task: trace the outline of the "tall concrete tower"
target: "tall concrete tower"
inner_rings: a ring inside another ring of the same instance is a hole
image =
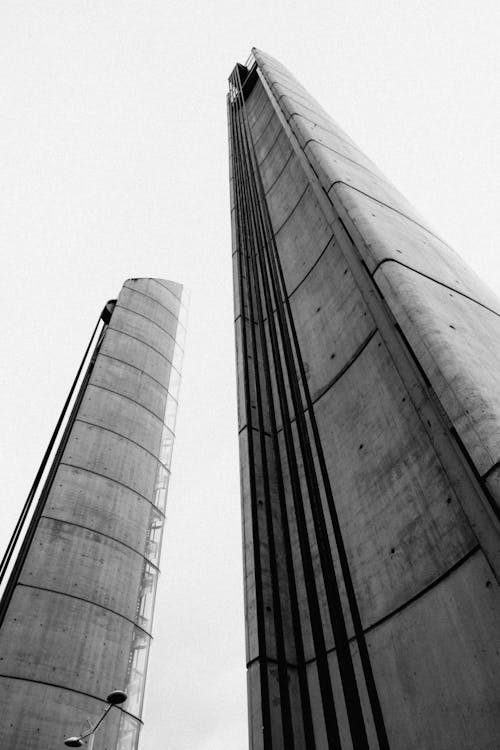
[[[0,605],[0,747],[10,750],[41,750],[63,748],[65,737],[79,735],[102,714],[108,692],[119,689],[129,694],[123,706],[113,708],[95,736],[93,750],[135,750],[138,743],[154,603],[172,453],[185,320],[182,285],[158,279],[128,279],[117,300],[106,307],[97,328],[82,375],[55,446],[56,454],[38,496],[30,495],[33,507],[25,509],[31,516]]]
[[[278,61],[255,49],[247,66],[237,65],[231,75],[228,102],[245,571],[249,713],[251,749],[492,750],[500,746],[500,523],[500,302]]]

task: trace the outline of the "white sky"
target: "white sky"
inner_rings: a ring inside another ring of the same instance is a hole
[[[247,746],[238,470],[227,174],[226,79],[236,61],[244,62],[252,44],[281,59],[463,257],[496,289],[500,290],[497,232],[500,201],[499,1],[495,0],[399,0],[311,0],[295,5],[284,0],[255,0],[251,3],[202,0],[40,0],[0,2],[0,236],[2,260],[2,454],[1,543],[5,545],[30,486],[100,309],[129,276],[160,276],[187,284],[192,298],[160,587],[158,597],[141,750],[245,750]]]

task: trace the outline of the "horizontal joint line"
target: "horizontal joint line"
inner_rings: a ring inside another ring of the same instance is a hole
[[[63,685],[42,680],[38,680],[31,678],[21,676],[4,674],[0,674],[0,678],[17,680],[31,683],[44,685],[50,687],[78,694],[95,700],[106,705],[109,705],[107,700],[94,695],[87,692]],[[116,707],[121,711],[131,717],[136,721],[143,725],[143,722],[140,718],[129,712],[118,704]]]
[[[147,502],[151,505],[165,518],[165,513],[159,508],[148,498],[141,493],[129,486],[119,480],[88,468],[69,463],[70,462],[61,461],[58,466],[65,466],[80,471],[89,473],[116,484],[131,492],[133,494]]]
[[[403,267],[443,287],[480,306],[495,315],[500,317],[500,313],[491,308],[478,300],[451,286],[400,261],[394,258],[384,258],[379,262],[374,270],[371,274],[373,278],[381,266],[387,263],[394,263]]]
[[[127,436],[120,433],[112,429],[89,421],[81,418],[82,417],[76,417],[75,422],[86,424],[97,429],[108,432],[117,436],[125,440],[138,447],[152,457],[170,474],[170,470],[168,466],[161,461],[159,457],[152,452],[136,441]]]
[[[140,557],[154,568],[159,574],[160,570],[159,567],[143,554],[133,547],[125,542],[101,531],[97,529],[89,527],[85,525],[63,519],[57,518],[44,513],[41,517],[58,523],[73,526],[93,533],[115,542],[129,550]]]
[[[127,616],[108,607],[99,603],[71,593],[57,590],[46,587],[24,583],[20,581],[16,585],[25,588],[29,588],[35,590],[43,591],[77,600],[104,610],[128,622],[142,631],[146,635],[151,639],[151,634],[142,627],[136,622]]]

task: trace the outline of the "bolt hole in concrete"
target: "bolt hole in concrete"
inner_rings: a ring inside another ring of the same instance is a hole
[[[364,444],[360,444],[359,446],[359,450],[361,450],[364,446]]]
[[[492,586],[492,582],[489,580],[487,581],[486,582],[486,587],[490,588]]]
[[[391,555],[393,555],[395,552],[395,548],[391,548],[390,553],[391,551]]]
[[[331,359],[334,359],[335,357],[335,353],[332,353],[330,356]]]
[[[446,501],[448,505],[449,504],[451,503],[451,499],[449,496]]]
[[[321,307],[319,307],[316,309],[316,313],[320,312],[321,311]]]

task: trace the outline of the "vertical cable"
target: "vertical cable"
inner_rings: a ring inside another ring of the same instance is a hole
[[[65,447],[94,365],[95,360],[107,325],[105,324],[100,334],[68,420],[63,432],[48,474],[20,548],[0,602],[0,628],[3,623],[16,585],[27,555],[46,502],[52,483]],[[97,332],[103,318],[102,313],[95,327],[71,387],[28,496],[0,566],[0,583],[4,577],[16,546],[21,536],[24,525],[28,516],[53,448],[57,441],[63,423],[83,369]]]

